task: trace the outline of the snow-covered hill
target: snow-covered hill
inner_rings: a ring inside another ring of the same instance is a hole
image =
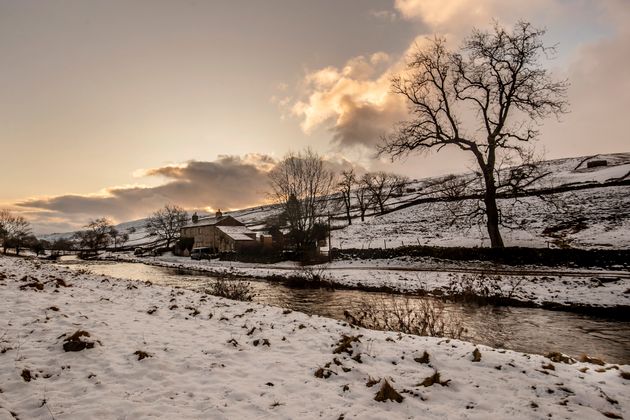
[[[585,248],[630,248],[630,185],[604,186],[608,182],[630,180],[630,152],[550,160],[542,163],[539,170],[544,176],[527,188],[533,190],[564,187],[583,188],[555,194],[553,204],[534,197],[525,197],[518,200],[508,199],[498,200],[506,218],[510,218],[509,228],[502,229],[507,246],[529,246],[533,247],[566,246]],[[391,212],[381,215],[370,210],[364,222],[359,221],[357,209],[353,209],[353,223],[348,227],[342,209],[337,205],[330,206],[334,227],[332,246],[341,248],[394,247],[413,244],[447,246],[488,246],[489,242],[484,227],[465,219],[454,220],[452,214],[454,207],[441,202],[412,203],[440,197],[439,187],[446,177],[433,177],[413,181],[407,185],[404,194],[389,201],[386,206]],[[264,205],[257,207],[227,212],[255,230],[262,230],[267,219],[281,210],[276,205]],[[154,240],[145,230],[146,218],[117,225],[118,231],[131,233],[128,245],[142,245]],[[474,189],[477,181],[473,173],[465,173],[452,177],[457,181],[469,181],[468,187]],[[460,200],[455,207],[463,209],[474,205],[475,200]],[[594,160],[605,160],[608,165],[588,168],[587,163]],[[49,240],[71,236],[71,232],[44,236]]]

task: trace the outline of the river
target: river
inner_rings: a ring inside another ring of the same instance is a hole
[[[630,364],[630,322],[583,315],[568,312],[531,308],[482,306],[447,302],[444,310],[447,315],[461,321],[466,331],[461,338],[474,343],[524,352],[543,354],[547,352],[556,351],[576,357],[585,354],[614,363]],[[299,289],[289,288],[279,283],[252,279],[249,283],[255,293],[254,302],[284,307],[310,314],[345,320],[344,311],[354,312],[366,302],[395,302],[406,298],[402,296],[354,290]],[[183,287],[198,290],[205,289],[215,278],[203,273],[134,263],[82,261],[66,261],[58,263],[71,269],[87,269],[93,273],[131,280],[148,281],[158,285]],[[419,302],[430,298],[412,297],[411,302]]]

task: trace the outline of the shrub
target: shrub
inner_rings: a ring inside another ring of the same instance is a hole
[[[367,299],[361,303],[355,314],[345,310],[344,314],[351,324],[366,328],[380,330],[395,331],[422,336],[447,337],[458,339],[462,337],[465,329],[462,325],[462,319],[456,315],[447,313],[443,302],[435,299],[412,299],[408,296],[396,296],[390,295]]]
[[[217,279],[206,292],[212,295],[240,301],[252,301],[254,294],[249,282],[235,280]]]
[[[457,297],[466,302],[488,303],[497,302],[506,299],[511,299],[517,293],[521,291],[521,284],[524,278],[522,277],[509,277],[505,279],[497,275],[475,274],[463,274],[452,279],[447,286],[448,294],[453,297]],[[503,283],[506,289],[502,288]]]
[[[300,266],[298,269],[284,280],[285,286],[293,288],[326,288],[333,289],[333,284],[326,273],[326,269],[323,267],[309,266]]]

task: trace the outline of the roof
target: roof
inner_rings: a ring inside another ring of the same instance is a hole
[[[227,235],[227,236],[236,241],[251,241],[256,240],[248,235],[255,235],[255,232],[252,231],[245,226],[217,226],[217,230],[218,229]]]
[[[232,216],[228,215],[223,215],[223,216],[216,218],[218,217],[211,217],[199,218],[197,222],[197,223],[190,222],[183,227],[187,228],[192,227],[211,226],[215,225],[221,221],[226,219],[229,218],[233,218]]]

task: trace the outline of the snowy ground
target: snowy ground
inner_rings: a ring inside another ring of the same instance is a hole
[[[53,265],[24,259],[0,257],[0,382],[0,418],[100,419],[161,417],[166,418],[490,418],[622,418],[630,413],[629,366],[557,363],[541,356],[493,349],[455,340],[419,337],[357,329],[332,320],[265,306],[229,301],[181,289],[173,289],[67,271]],[[92,343],[94,347],[75,352],[64,352],[64,340],[80,329],[91,334],[80,339]],[[373,400],[386,381],[403,397],[402,402]],[[349,347],[338,346],[343,336],[348,336]],[[149,356],[140,361],[136,351],[146,352]]]
[[[521,275],[518,269],[480,263],[450,263],[427,259],[417,263],[404,259],[379,260],[340,261],[313,267],[315,273],[337,285],[364,288],[388,288],[401,292],[427,292],[441,296],[460,291],[463,279],[476,279],[485,273],[501,287],[501,296],[537,305],[552,304],[568,306],[586,306],[599,307],[630,306],[630,272],[625,271],[553,270],[542,270],[538,268],[520,267]],[[204,271],[219,275],[265,278],[276,276],[309,275],[295,263],[287,262],[275,264],[255,264],[214,260],[195,261],[188,258],[171,256],[138,258],[128,254],[117,253],[107,256],[116,260]]]

